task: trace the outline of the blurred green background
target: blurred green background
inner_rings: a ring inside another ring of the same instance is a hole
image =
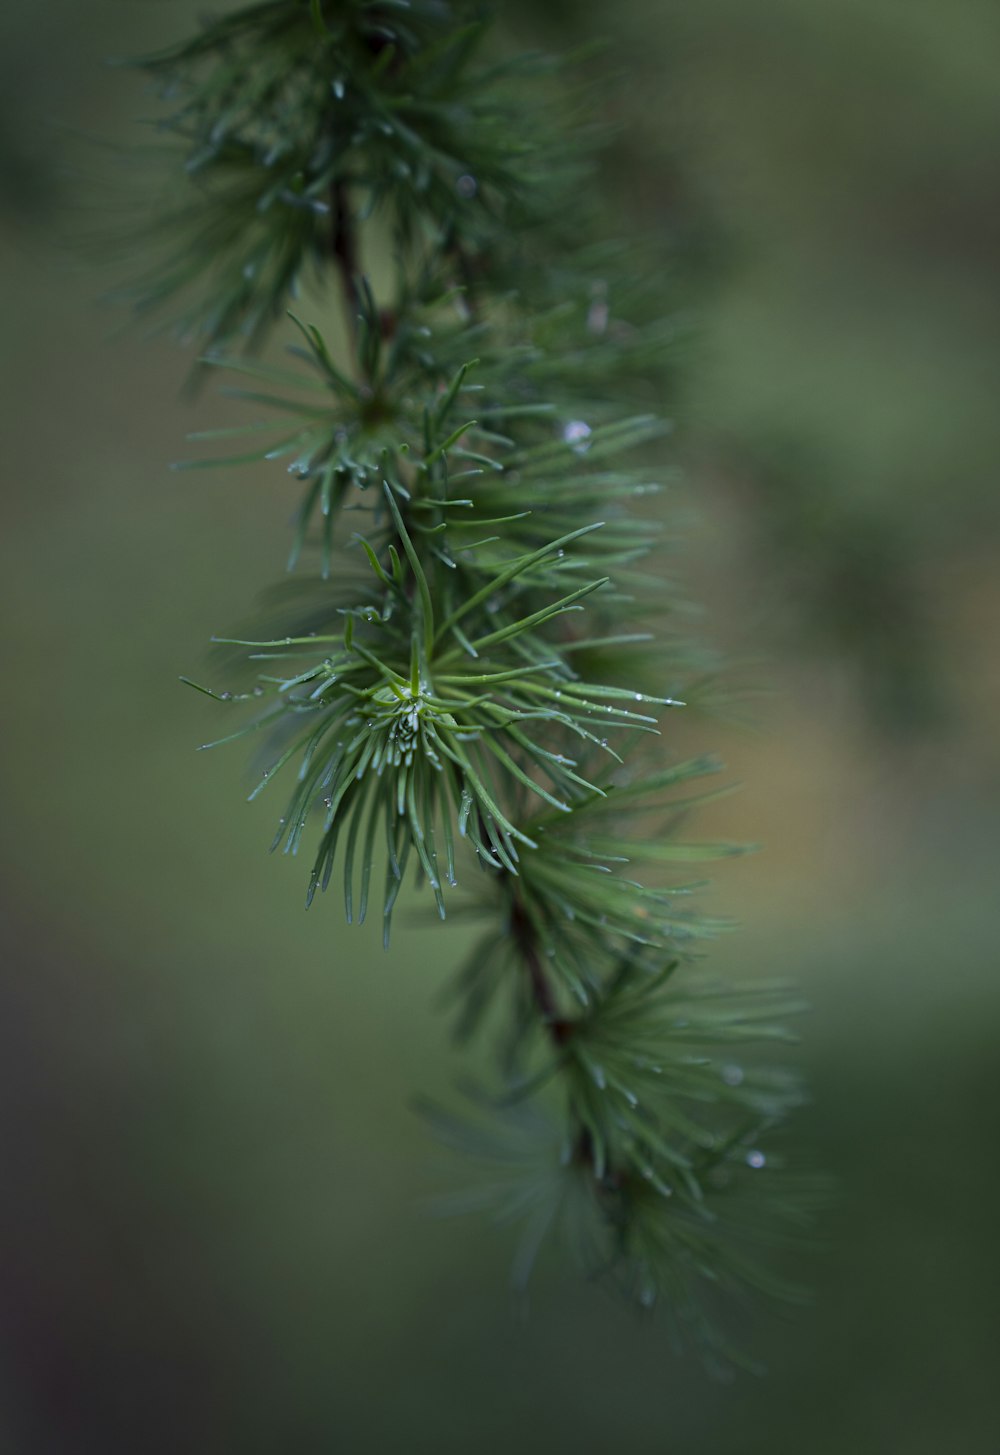
[[[181,399],[186,360],[166,343],[143,340],[97,299],[108,283],[77,245],[105,216],[105,160],[78,132],[124,141],[146,102],[136,81],[102,61],[176,37],[196,13],[187,0],[10,0],[0,20],[0,353],[5,424],[3,874],[0,1450],[18,1452],[605,1451],[992,1454],[1000,1443],[997,1217],[1000,1143],[997,837],[1000,591],[995,540],[1000,218],[1000,12],[992,0],[672,0],[504,7],[519,36],[563,45],[610,32],[611,112],[623,125],[608,170],[608,231],[653,230],[702,326],[675,409],[694,508],[689,568],[716,646],[765,658],[757,731],[700,721],[677,730],[723,753],[745,790],[713,807],[702,828],[765,847],[718,874],[713,903],[744,926],[711,952],[719,970],[795,976],[813,1002],[799,1056],[815,1094],[798,1134],[841,1184],[811,1275],[815,1306],[789,1318],[756,1317],[751,1347],[772,1373],[723,1385],[555,1261],[538,1278],[527,1320],[507,1300],[505,1232],[425,1215],[441,1177],[411,1095],[448,1095],[457,1067],[433,1001],[466,936],[402,925],[389,957],[369,932],[343,929],[334,902],[302,914],[302,866],[266,857],[269,806],[245,804],[242,754],[193,754],[218,727],[213,705],[176,684],[281,567],[290,502],[280,473],[170,474],[186,430],[219,421],[219,402]]]

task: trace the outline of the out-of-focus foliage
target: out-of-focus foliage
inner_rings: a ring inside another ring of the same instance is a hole
[[[740,518],[762,582],[756,594],[753,649],[792,650],[852,674],[867,712],[887,730],[922,734],[947,717],[947,661],[924,593],[942,553],[997,525],[995,399],[1000,380],[998,152],[1000,103],[987,57],[1000,38],[997,10],[985,0],[856,6],[774,0],[762,8],[728,0],[680,0],[665,6],[629,5],[616,13],[615,50],[623,69],[615,96],[622,145],[604,179],[628,214],[663,238],[706,322],[706,346],[681,418],[698,487]],[[552,37],[603,24],[604,8],[584,0],[516,8],[519,22]]]

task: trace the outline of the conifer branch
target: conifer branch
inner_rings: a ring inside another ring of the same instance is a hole
[[[281,777],[293,780],[271,847],[293,855],[316,834],[307,904],[339,874],[347,922],[365,920],[379,869],[385,942],[408,867],[428,886],[444,919],[461,877],[465,900],[490,928],[455,984],[456,1031],[467,1039],[486,1023],[500,1036],[499,1087],[486,1100],[500,1132],[431,1112],[438,1133],[494,1168],[472,1201],[527,1223],[516,1270],[526,1278],[544,1231],[575,1243],[586,1264],[721,1348],[700,1296],[724,1286],[788,1291],[753,1256],[801,1216],[818,1189],[761,1147],[801,1097],[794,1078],[746,1059],[748,1046],[782,1039],[791,1001],[775,988],[730,993],[707,985],[692,963],[703,941],[723,927],[698,911],[687,867],[740,849],[677,838],[713,760],[673,761],[658,745],[679,690],[703,670],[679,626],[682,605],[662,578],[642,569],[656,532],[641,503],[654,487],[630,459],[643,459],[665,426],[634,404],[673,346],[679,326],[656,323],[651,294],[617,271],[613,251],[588,240],[579,201],[584,167],[542,102],[526,117],[535,58],[500,65],[479,59],[486,31],[472,6],[428,0],[265,0],[206,24],[199,36],[143,63],[173,104],[163,126],[179,143],[195,190],[163,225],[167,248],[140,286],[140,306],[164,308],[205,341],[204,363],[244,382],[229,390],[254,411],[246,426],[192,437],[238,451],[187,462],[190,467],[279,459],[303,491],[289,564],[316,557],[319,572],[303,589],[271,598],[260,621],[221,642],[219,664],[244,690],[201,689],[250,713],[221,742],[248,735],[265,744],[255,799]],[[307,271],[339,288],[351,327],[347,359],[336,358],[314,323],[290,311],[289,367],[261,363],[238,348],[267,338]],[[373,219],[394,245],[393,296],[378,300],[360,265],[360,235]],[[669,623],[661,642],[637,620],[645,612]]]

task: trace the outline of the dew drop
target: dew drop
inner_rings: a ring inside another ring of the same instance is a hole
[[[583,420],[571,420],[563,427],[563,440],[572,447],[576,453],[581,454],[585,453],[589,447],[589,443],[592,432],[591,427]]]
[[[460,197],[467,200],[475,197],[478,190],[478,185],[475,177],[470,174],[463,174],[457,179],[456,186],[456,191]]]
[[[740,1066],[733,1064],[727,1064],[721,1068],[721,1076],[724,1083],[731,1087],[737,1087],[741,1085],[744,1080],[744,1072]]]
[[[609,311],[607,303],[602,300],[597,300],[591,306],[588,313],[587,324],[588,329],[592,334],[601,335],[606,331],[609,317]]]
[[[764,1167],[766,1163],[766,1156],[760,1151],[755,1149],[747,1153],[746,1158],[746,1162],[748,1166],[754,1169],[759,1169]]]

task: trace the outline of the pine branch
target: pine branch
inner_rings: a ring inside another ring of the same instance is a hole
[[[164,126],[180,143],[197,193],[157,227],[169,245],[140,288],[141,307],[173,308],[182,331],[207,338],[206,367],[247,382],[228,390],[254,411],[244,426],[192,436],[203,445],[235,440],[237,453],[187,461],[187,467],[280,460],[303,491],[289,565],[316,557],[320,572],[305,590],[271,597],[260,622],[220,642],[220,665],[244,690],[199,689],[251,713],[219,742],[250,735],[264,744],[256,796],[293,777],[272,846],[295,855],[316,826],[307,903],[340,875],[347,922],[365,920],[379,869],[385,942],[408,867],[429,887],[443,919],[476,859],[475,888],[458,906],[486,918],[488,934],[456,981],[457,1031],[468,1038],[486,1023],[499,1033],[498,1088],[486,1099],[503,1128],[497,1139],[433,1112],[440,1134],[504,1168],[487,1179],[501,1216],[527,1216],[517,1275],[525,1278],[545,1232],[575,1243],[588,1265],[721,1347],[697,1297],[699,1285],[784,1289],[753,1258],[815,1195],[760,1147],[801,1096],[793,1078],[745,1060],[748,1047],[781,1040],[793,1002],[777,991],[729,993],[706,986],[693,963],[706,939],[726,927],[699,912],[686,866],[741,850],[676,837],[700,794],[677,796],[718,767],[709,758],[672,762],[658,743],[682,690],[706,672],[684,631],[685,602],[644,564],[657,532],[643,505],[654,488],[642,464],[666,426],[636,404],[683,331],[679,321],[656,322],[649,291],[617,276],[614,251],[588,241],[580,203],[582,168],[540,101],[526,124],[525,82],[544,68],[532,58],[501,67],[479,59],[486,32],[471,8],[428,0],[268,0],[209,23],[198,37],[144,63],[173,99]],[[350,325],[347,358],[336,358],[318,328],[288,308],[306,269],[338,290]],[[379,300],[359,263],[369,229],[394,239],[395,289]],[[261,342],[288,310],[290,367],[257,363],[234,345]],[[643,613],[668,626],[661,642],[642,624]]]

